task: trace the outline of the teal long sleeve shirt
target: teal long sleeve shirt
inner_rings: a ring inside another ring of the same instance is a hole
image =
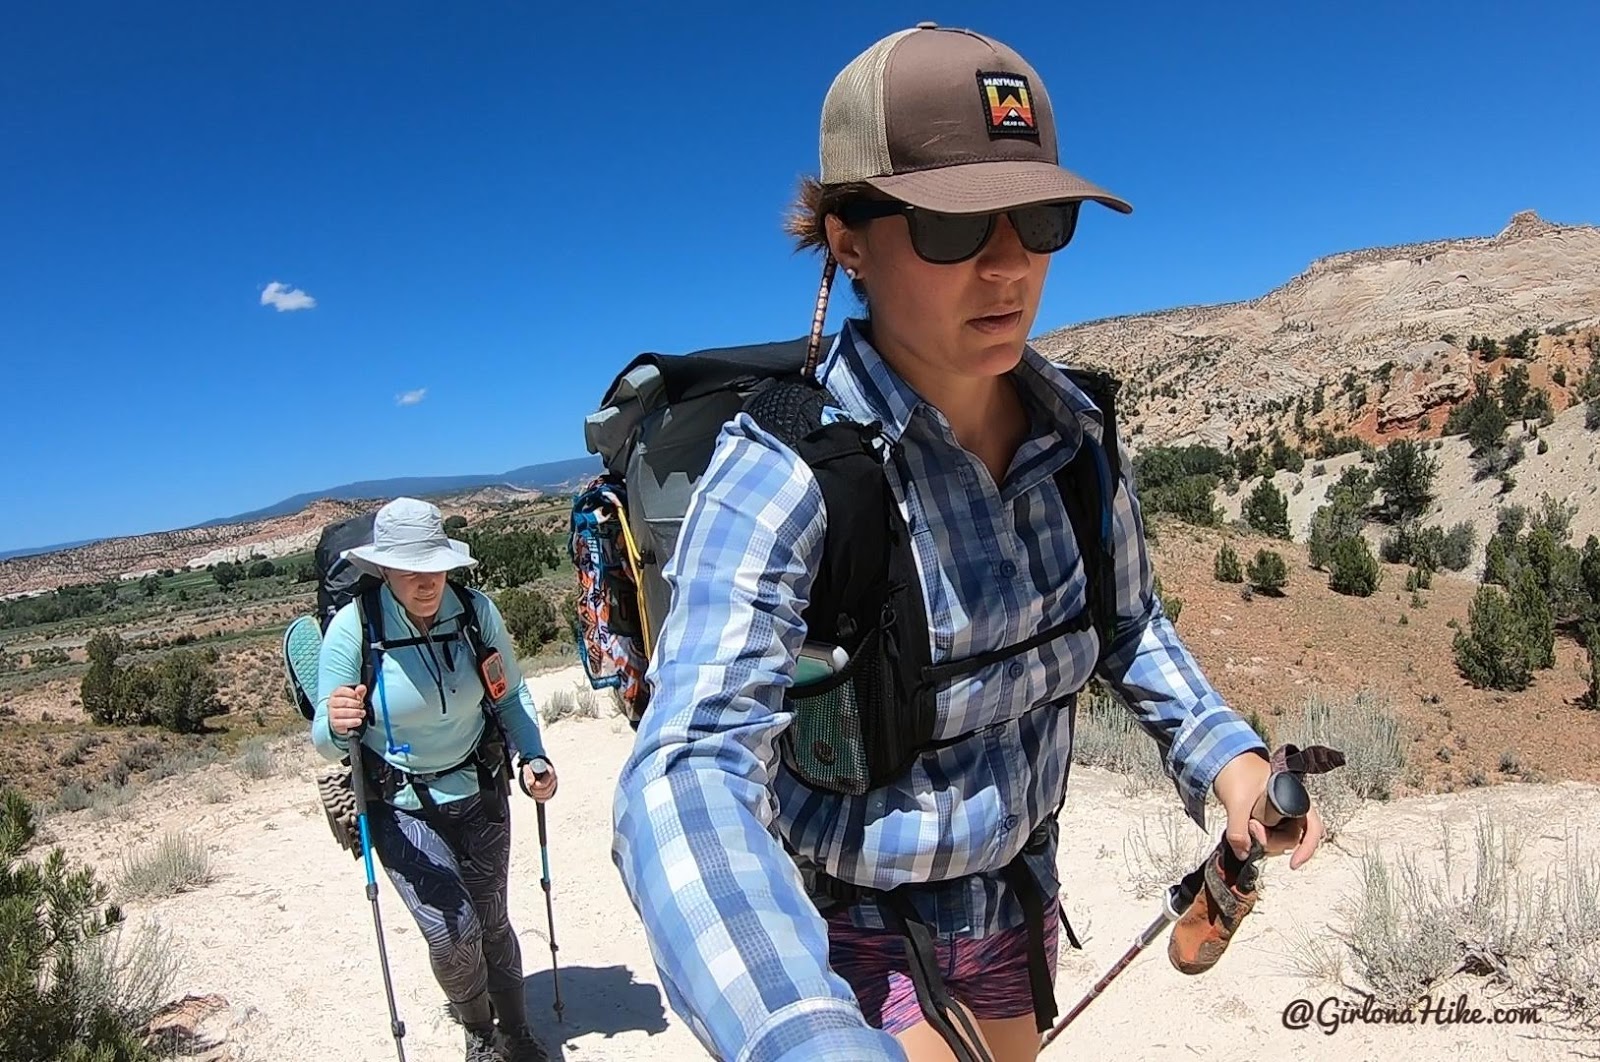
[[[470,758],[488,721],[480,708],[487,696],[462,627],[462,604],[448,588],[426,635],[415,626],[386,585],[380,591],[384,619],[382,636],[388,642],[427,638],[423,644],[397,647],[383,653],[381,669],[368,693],[374,715],[361,740],[369,752],[406,771],[419,774],[440,772]],[[352,601],[337,612],[324,633],[319,664],[319,685],[311,736],[315,747],[327,759],[337,761],[348,753],[348,738],[332,734],[327,717],[328,699],[335,689],[360,683],[363,642],[359,601]],[[484,643],[502,655],[508,690],[492,707],[514,752],[524,759],[546,756],[533,699],[518,665],[508,631],[496,606],[485,594],[471,590]],[[427,784],[432,800],[441,803],[468,797],[479,791],[476,769],[470,764]],[[392,800],[397,807],[415,809],[421,806],[412,786],[401,787]]]

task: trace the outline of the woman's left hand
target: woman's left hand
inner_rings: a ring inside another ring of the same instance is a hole
[[[1240,860],[1249,857],[1252,841],[1258,842],[1267,855],[1277,855],[1293,850],[1289,868],[1298,869],[1312,857],[1324,836],[1324,828],[1318,809],[1313,805],[1303,819],[1287,819],[1269,831],[1261,821],[1252,818],[1252,813],[1266,792],[1271,770],[1268,760],[1254,752],[1246,752],[1229,761],[1215,779],[1212,789],[1227,812],[1226,839]]]
[[[557,778],[555,769],[548,761],[541,758],[523,764],[521,768],[521,783],[523,788],[532,798],[541,803],[549,800],[555,794],[557,787]],[[536,766],[545,768],[543,773],[536,773]]]

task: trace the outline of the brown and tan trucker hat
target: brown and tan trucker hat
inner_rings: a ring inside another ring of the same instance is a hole
[[[865,182],[889,196],[927,210],[954,213],[988,213],[1035,203],[1066,200],[1093,200],[1127,214],[1132,205],[1059,165],[1057,131],[1046,87],[1033,68],[1008,46],[970,30],[941,27],[925,22],[885,37],[860,54],[835,78],[824,101],[821,125],[821,183]]]

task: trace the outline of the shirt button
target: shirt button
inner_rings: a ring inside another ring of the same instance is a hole
[[[1018,816],[1014,815],[1007,815],[1003,822],[1003,830],[1009,831],[1015,828],[1018,822]]]
[[[1012,562],[1008,560],[1003,562],[998,566],[998,571],[1001,578],[1010,579],[1015,577],[1017,573],[1017,566]]]
[[[1007,673],[1011,679],[1017,680],[1022,678],[1025,669],[1023,664],[1018,661],[1014,661],[1008,666]]]

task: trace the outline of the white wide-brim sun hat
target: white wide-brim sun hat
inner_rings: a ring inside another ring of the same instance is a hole
[[[415,572],[444,572],[477,564],[466,543],[448,537],[444,531],[442,514],[436,506],[417,499],[401,497],[388,503],[379,509],[374,519],[372,543],[343,551],[342,557],[361,570],[373,575],[381,575],[381,568]]]

